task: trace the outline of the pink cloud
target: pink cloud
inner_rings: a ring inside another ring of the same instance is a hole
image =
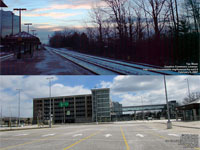
[[[48,13],[35,13],[37,14],[31,13],[24,13],[24,16],[29,17],[51,17],[55,19],[67,18],[67,17],[79,15],[81,13],[69,13],[55,12],[50,12]]]

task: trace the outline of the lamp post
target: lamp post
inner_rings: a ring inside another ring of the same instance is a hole
[[[98,116],[97,118],[98,112],[97,114],[98,109],[97,106],[98,107],[97,103],[96,90],[96,86],[94,91],[95,93],[95,99],[96,103],[95,101],[96,106],[96,124],[98,124]]]
[[[171,129],[172,128],[172,124],[170,120],[169,107],[168,101],[167,90],[166,81],[165,76],[164,74],[164,78],[165,92],[166,99],[167,109],[168,120],[167,123],[167,129]]]
[[[19,11],[19,33],[21,33],[21,11],[26,11],[28,9],[24,8],[14,8],[13,10],[15,11]]]
[[[29,32],[29,26],[33,24],[31,23],[25,23],[24,25],[28,26],[27,29],[28,34]]]
[[[30,30],[32,31],[32,35],[35,36],[35,31],[37,30]]]
[[[142,108],[142,118],[144,122],[144,114],[143,101],[142,96],[141,96]]]
[[[187,80],[188,92],[189,96],[189,100],[191,100],[190,90],[189,83],[189,82],[188,78],[184,80]]]
[[[54,78],[52,77],[46,79],[49,80],[49,92],[50,106],[50,119],[49,128],[51,128],[51,80]]]
[[[22,89],[16,89],[19,93],[18,107],[18,127],[20,127],[20,94]]]

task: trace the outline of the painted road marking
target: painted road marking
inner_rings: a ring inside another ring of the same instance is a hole
[[[87,137],[83,138],[69,146],[63,149],[65,150],[69,149],[74,146],[80,143],[81,142],[86,140],[96,135],[102,131],[98,131],[98,132],[92,134]]]
[[[130,149],[125,136],[121,126],[120,127],[121,133],[123,137],[126,147],[126,150],[130,150]]]
[[[167,134],[170,136],[174,136],[179,137],[179,135],[177,134]]]
[[[105,134],[106,139],[107,138],[113,135],[109,134]]]
[[[42,135],[42,137],[52,136],[56,134],[54,133],[50,134]]]
[[[143,137],[145,136],[141,134],[136,134],[136,136]]]
[[[29,134],[19,134],[17,135],[13,135],[16,136],[24,136]]]
[[[82,136],[84,134],[76,134],[74,135],[73,136],[73,137]]]

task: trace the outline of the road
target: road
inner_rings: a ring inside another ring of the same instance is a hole
[[[95,125],[97,124],[89,125],[66,125],[58,126],[53,128],[37,129],[18,131],[12,131],[0,132],[1,139],[0,150],[64,150],[171,150],[183,150],[184,145],[179,145],[177,141],[180,140],[181,134],[200,134],[199,130],[195,129],[190,129],[174,127],[174,129],[167,130],[166,125],[157,123],[139,122],[133,122],[131,123],[123,123],[107,124]],[[185,150],[199,150],[200,148],[196,147],[197,148],[188,148]]]

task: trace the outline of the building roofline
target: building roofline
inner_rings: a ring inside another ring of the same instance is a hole
[[[51,97],[51,99],[60,98],[67,98],[71,97],[84,96],[92,96],[92,94],[83,94],[79,95],[73,95],[65,96],[61,96]],[[40,98],[33,98],[33,100],[38,100],[45,99],[49,99],[49,97],[42,97]]]
[[[91,91],[98,90],[110,90],[110,88],[95,88],[97,89],[93,88],[95,89],[91,89]]]

